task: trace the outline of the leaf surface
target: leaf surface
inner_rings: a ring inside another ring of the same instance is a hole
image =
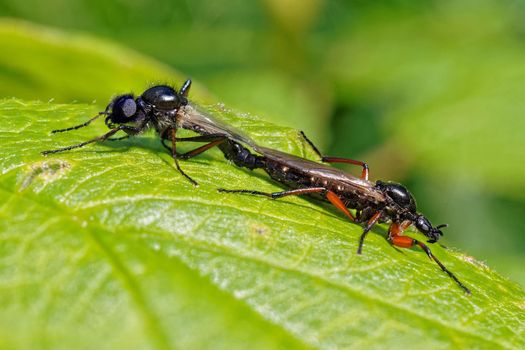
[[[2,347],[92,348],[306,348],[473,348],[524,348],[525,296],[520,288],[468,255],[433,244],[434,254],[473,290],[471,296],[466,295],[419,250],[396,250],[386,242],[384,225],[369,234],[362,257],[355,254],[361,227],[350,223],[328,205],[298,197],[276,200],[216,193],[218,187],[272,191],[280,189],[262,173],[241,170],[226,162],[216,149],[181,165],[201,185],[196,189],[176,172],[170,158],[152,133],[126,141],[101,144],[44,158],[38,152],[83,141],[106,131],[102,122],[70,133],[50,135],[50,130],[80,123],[98,111],[93,106],[52,104],[9,99],[0,102],[0,201],[0,339]],[[259,143],[312,158],[312,152],[297,136],[297,131],[268,124],[253,116],[211,107],[215,115],[254,136]]]

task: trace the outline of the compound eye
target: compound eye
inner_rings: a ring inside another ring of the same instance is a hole
[[[129,99],[125,99],[121,107],[122,112],[125,117],[130,118],[135,114],[137,110],[137,106],[134,100],[130,98]]]
[[[137,111],[137,105],[132,95],[125,95],[117,98],[114,103],[112,109],[111,118],[113,122],[118,123],[125,123],[130,121]]]
[[[421,216],[417,219],[416,223],[416,227],[420,232],[424,233],[428,233],[431,229],[431,225],[429,221],[425,218]]]

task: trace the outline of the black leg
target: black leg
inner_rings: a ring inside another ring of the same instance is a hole
[[[312,188],[308,188],[289,190],[271,193],[252,190],[231,190],[219,188],[218,191],[224,193],[238,193],[255,195],[264,196],[274,199],[281,198],[286,196],[307,194],[314,193],[323,193],[328,191],[325,187],[314,187]]]
[[[457,283],[459,287],[463,289],[467,294],[471,294],[471,291],[449,270],[435,257],[428,246],[421,242],[417,240],[407,236],[402,235],[403,231],[409,226],[409,223],[402,223],[400,224],[395,222],[390,225],[389,231],[389,239],[390,243],[396,247],[405,248],[411,248],[417,245],[426,253],[428,257],[432,260],[453,280]]]
[[[368,221],[367,224],[364,228],[363,232],[360,237],[357,252],[357,254],[361,254],[364,241],[368,233],[371,229],[378,221],[383,213],[381,211],[377,211]]]
[[[177,141],[186,142],[209,142],[219,140],[223,140],[227,138],[226,136],[219,134],[210,134],[208,135],[201,135],[192,137],[178,138],[177,137]]]
[[[118,141],[130,138],[130,135],[125,135],[125,136],[114,138],[108,138],[107,141]]]
[[[190,151],[179,155],[179,158],[182,159],[186,160],[194,157],[208,150],[209,149],[214,147],[226,141],[226,138],[223,137],[223,138],[210,142],[207,144]]]
[[[53,150],[49,150],[41,152],[42,156],[43,155],[58,153],[68,151],[73,149],[80,148],[92,143],[101,141],[105,141],[113,135],[119,131],[123,130],[124,131],[129,131],[137,133],[143,129],[141,128],[132,127],[128,126],[122,125],[112,129],[105,134],[90,140],[74,145]]]
[[[338,209],[344,213],[351,221],[355,221],[354,217],[348,210],[340,198],[333,192],[323,187],[313,187],[309,188],[304,188],[284,191],[271,193],[264,192],[251,190],[230,190],[219,188],[218,191],[225,193],[241,193],[255,195],[265,196],[274,199],[282,198],[282,197],[294,195],[302,195],[306,194],[319,193],[324,195],[330,203],[334,205]]]
[[[182,170],[179,164],[178,159],[178,155],[176,149],[176,141],[177,143],[176,132],[178,130],[173,128],[169,130],[171,138],[172,144],[172,150],[171,148],[172,153],[172,157],[174,160],[175,165],[177,169],[181,174],[182,175],[195,186],[198,186],[198,183],[194,180]]]
[[[300,131],[300,134],[303,138],[311,147],[318,156],[320,157],[323,162],[330,163],[342,163],[356,165],[362,167],[362,171],[361,176],[362,179],[368,180],[369,174],[369,169],[368,165],[364,162],[357,160],[347,158],[333,157],[323,156],[316,146],[313,143],[304,133],[305,132]]]
[[[168,140],[164,139],[161,139],[161,143],[165,149],[166,148],[171,154],[172,152],[172,148],[165,143]]]
[[[82,124],[67,128],[63,129],[52,130],[51,133],[53,134],[58,133],[65,132],[78,129],[84,127],[88,125],[92,122],[97,119],[102,115],[104,115],[108,113],[106,112],[99,112],[96,116],[83,123]]]
[[[319,158],[323,158],[322,154],[321,153],[312,141],[307,137],[303,131],[301,131],[299,132],[301,136],[309,145],[319,157]]]
[[[186,160],[192,158],[200,154],[213,147],[218,145],[227,140],[226,136],[213,134],[211,135],[202,135],[193,137],[181,138],[176,138],[177,142],[209,142],[208,144],[204,145],[192,150],[182,154],[178,153],[176,158]],[[161,139],[162,145],[172,153],[172,148],[165,144],[166,139]]]

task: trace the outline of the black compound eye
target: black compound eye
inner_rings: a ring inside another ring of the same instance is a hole
[[[137,105],[132,95],[124,95],[116,98],[113,103],[111,114],[111,118],[112,122],[117,123],[123,123],[130,122],[136,113],[137,111]]]
[[[432,227],[430,223],[425,217],[421,216],[417,219],[416,223],[416,227],[420,232],[427,233],[431,230]]]
[[[128,118],[130,118],[136,113],[137,107],[137,106],[134,100],[132,99],[125,99],[121,106],[122,114]]]

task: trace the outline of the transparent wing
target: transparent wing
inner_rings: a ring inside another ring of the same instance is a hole
[[[192,130],[202,135],[222,135],[234,141],[246,144],[258,153],[271,160],[294,169],[309,177],[313,176],[342,184],[364,192],[380,201],[384,199],[380,193],[374,190],[374,183],[359,178],[336,168],[276,150],[260,146],[252,139],[234,128],[212,117],[209,113],[194,105],[191,104],[184,107],[179,111],[178,126],[182,128]]]
[[[370,190],[374,187],[374,183],[354,176],[339,169],[303,158],[288,154],[280,151],[259,146],[253,148],[268,159],[281,163],[292,168],[299,169],[304,173],[309,175],[343,183],[348,186],[354,187],[364,191]]]
[[[257,144],[249,137],[233,127],[226,124],[212,117],[209,113],[194,105],[190,104],[180,109],[178,119],[179,127],[195,131],[202,135],[222,135],[234,141],[243,143],[254,149],[257,149]]]

